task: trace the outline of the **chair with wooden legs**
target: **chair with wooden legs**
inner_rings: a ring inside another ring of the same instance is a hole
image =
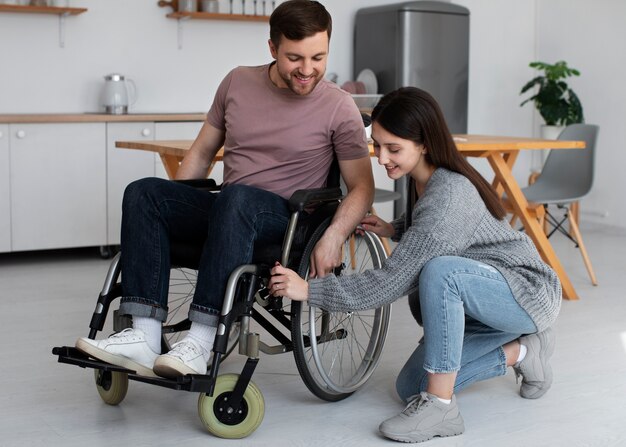
[[[579,248],[589,275],[593,285],[597,285],[596,277],[578,226],[578,202],[591,191],[593,185],[595,162],[596,144],[599,127],[595,125],[583,124],[573,124],[565,128],[559,136],[558,140],[571,140],[585,141],[586,149],[561,149],[551,151],[546,160],[541,173],[532,184],[522,189],[531,209],[545,229],[550,225],[552,230],[546,231],[548,238],[557,231],[563,234],[575,243]],[[558,220],[549,210],[549,205],[553,205],[564,212],[562,218]],[[563,224],[569,220],[571,233],[563,229]],[[504,196],[503,200],[506,210],[512,210]],[[511,225],[515,222],[517,216],[512,216]]]

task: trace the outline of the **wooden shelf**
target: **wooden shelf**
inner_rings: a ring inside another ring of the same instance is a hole
[[[269,16],[257,15],[230,14],[220,13],[196,12],[173,12],[166,15],[168,18],[181,19],[206,20],[215,20],[238,21],[261,22],[269,22]]]
[[[265,15],[230,14],[224,13],[196,12],[189,12],[175,11],[170,13],[165,17],[169,18],[176,19],[178,23],[178,48],[183,49],[183,24],[189,20],[211,20],[232,21],[255,22],[261,22],[268,23],[270,17]],[[172,6],[171,2],[159,1],[159,6]]]
[[[49,14],[58,16],[59,24],[59,45],[62,49],[65,45],[65,21],[67,16],[75,16],[83,13],[88,10],[85,8],[58,7],[50,6],[41,6],[19,5],[0,4],[0,12],[36,14]]]
[[[55,7],[51,6],[41,6],[19,5],[0,4],[0,12],[24,13],[35,14],[71,15],[80,15],[88,10],[85,8]]]

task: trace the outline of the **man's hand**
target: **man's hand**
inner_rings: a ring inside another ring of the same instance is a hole
[[[334,268],[342,264],[342,253],[341,249],[344,242],[344,238],[333,232],[329,228],[321,239],[317,243],[311,255],[310,261],[309,278],[322,277],[333,272]]]
[[[342,201],[329,226],[322,237],[317,243],[310,258],[310,278],[323,277],[333,272],[334,268],[342,264],[342,245],[351,234],[370,208],[373,200],[374,192],[374,182],[369,157],[363,157],[358,159],[344,160],[339,160],[340,171],[348,192]]]

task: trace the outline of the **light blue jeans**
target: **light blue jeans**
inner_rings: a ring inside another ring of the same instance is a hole
[[[532,320],[516,301],[504,277],[493,267],[467,258],[448,256],[432,259],[423,267],[419,277],[419,302],[425,335],[400,372],[396,384],[398,394],[404,400],[426,389],[428,380],[427,373],[445,373],[458,372],[454,389],[455,393],[473,383],[506,374],[506,359],[502,346],[524,334],[536,333],[536,328]]]

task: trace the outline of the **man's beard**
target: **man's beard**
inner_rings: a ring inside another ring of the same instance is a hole
[[[293,80],[296,78],[297,69],[296,71],[292,72],[286,77],[278,70],[279,75],[287,85],[290,90],[296,94],[303,96],[310,94],[321,80],[322,80],[323,74],[321,75],[316,71],[314,76],[311,76],[313,79],[311,83],[304,86],[299,84],[297,80]]]

